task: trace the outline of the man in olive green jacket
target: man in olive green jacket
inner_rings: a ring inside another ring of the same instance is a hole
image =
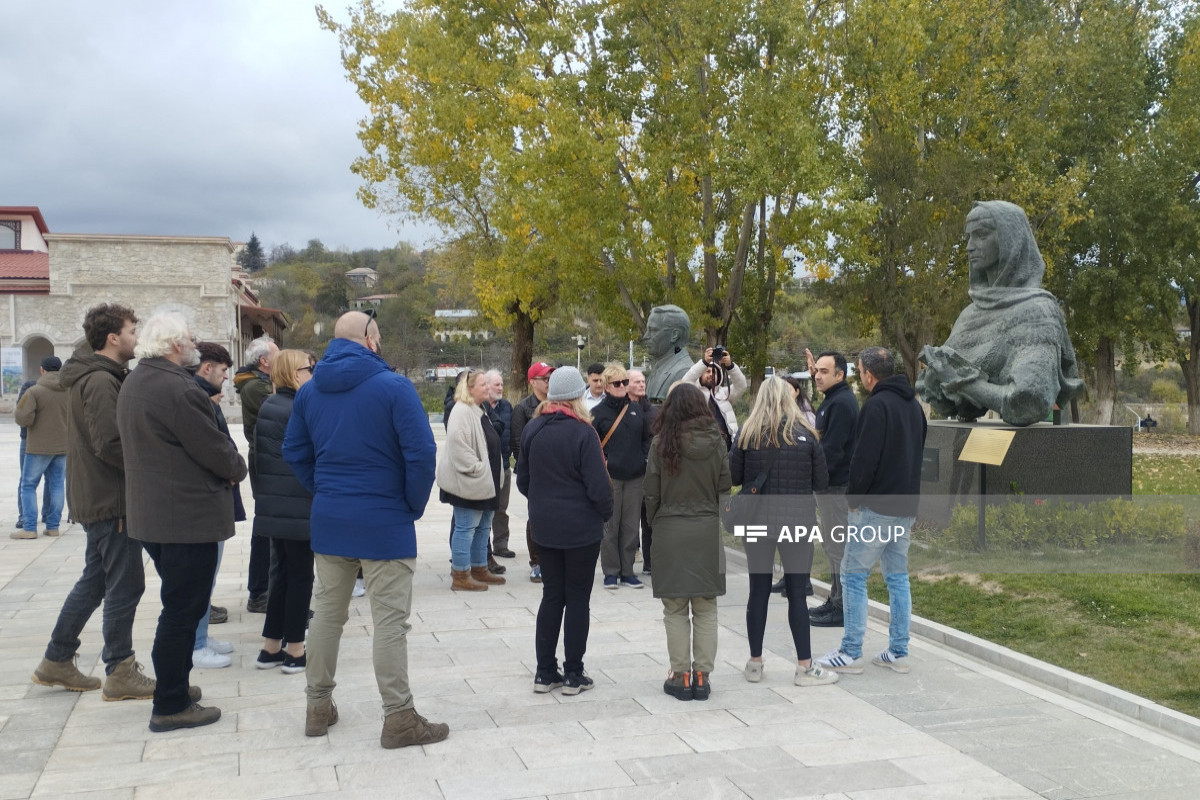
[[[19,402],[14,414],[15,422],[27,431],[25,457],[22,463],[21,493],[22,521],[23,530],[20,535],[13,533],[10,538],[36,538],[38,517],[37,488],[40,481],[45,480],[48,499],[43,515],[46,522],[46,536],[58,536],[64,500],[64,484],[67,446],[68,410],[68,396],[60,380],[61,361],[56,356],[49,356],[41,361],[41,375],[37,383],[26,392]]]

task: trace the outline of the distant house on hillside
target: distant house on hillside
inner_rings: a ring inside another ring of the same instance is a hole
[[[454,339],[463,339],[488,340],[494,335],[494,331],[487,328],[485,321],[480,315],[478,311],[467,309],[447,309],[445,310],[435,310],[434,318],[433,337],[443,342]]]
[[[0,294],[10,298],[0,309],[0,347],[19,351],[24,378],[36,377],[41,359],[52,354],[66,360],[83,340],[82,321],[87,309],[102,302],[116,302],[131,306],[143,321],[159,311],[177,311],[187,319],[197,337],[227,346],[237,364],[248,341],[265,332],[279,339],[289,323],[282,311],[261,307],[233,260],[234,246],[228,237],[157,236],[51,233],[38,207],[0,207]]]
[[[366,267],[360,267],[344,273],[345,278],[349,281],[352,286],[364,288],[374,288],[378,283],[378,274],[376,270]]]
[[[355,310],[361,310],[369,306],[374,307],[378,307],[384,300],[399,297],[399,294],[376,294],[352,299],[351,304]]]

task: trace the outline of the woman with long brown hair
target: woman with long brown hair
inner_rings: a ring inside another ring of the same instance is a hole
[[[650,449],[644,488],[647,519],[653,527],[654,596],[662,599],[670,668],[663,692],[682,700],[707,700],[711,690],[709,677],[715,665],[718,626],[716,598],[726,592],[724,548],[721,535],[719,514],[722,496],[730,491],[731,479],[725,440],[702,391],[691,384],[680,384],[671,389],[654,424],[655,437]]]

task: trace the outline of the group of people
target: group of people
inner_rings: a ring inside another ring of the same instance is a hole
[[[527,371],[531,394],[515,406],[509,431],[517,488],[529,499],[528,546],[543,594],[537,617],[535,691],[575,694],[593,685],[583,666],[597,562],[605,589],[644,588],[633,568],[640,540],[644,574],[652,574],[654,595],[663,601],[670,665],[663,691],[682,700],[708,698],[717,645],[717,597],[725,593],[725,551],[721,535],[723,510],[735,485],[754,501],[737,506],[769,535],[744,540],[751,585],[745,618],[751,653],[743,674],[753,683],[763,676],[762,649],[776,557],[782,562],[796,664],[795,684],[808,687],[836,682],[840,673],[861,672],[866,618],[866,574],[881,560],[893,610],[889,645],[872,663],[907,673],[908,622],[911,612],[907,572],[908,534],[864,542],[846,531],[867,528],[910,532],[916,513],[926,420],[912,388],[887,349],[870,347],[859,355],[858,370],[868,399],[862,410],[846,379],[849,365],[840,353],[806,354],[811,375],[824,400],[816,411],[798,381],[769,376],[761,385],[748,418],[739,424],[733,406],[748,384],[725,348],[709,348],[656,406],[645,397],[645,375],[617,364],[593,364],[585,377],[575,368],[536,363]],[[502,469],[508,463],[501,428],[490,415],[483,373],[467,372],[456,389],[457,407],[447,416],[447,443],[436,474],[443,501],[454,505],[452,590],[481,590],[504,580],[487,571],[489,515],[497,508]],[[793,541],[775,534],[786,529],[820,530],[833,581],[828,599],[810,614],[807,599],[814,548],[812,540]],[[809,625],[846,628],[838,649],[816,659],[811,653]],[[561,633],[564,657],[560,669],[557,653]]]
[[[450,730],[417,714],[407,676],[407,640],[416,554],[416,528],[435,482],[452,509],[451,589],[477,591],[501,583],[493,556],[513,557],[506,532],[489,539],[513,481],[530,502],[526,534],[532,577],[543,585],[536,625],[534,691],[576,694],[594,686],[583,666],[597,562],[606,588],[643,587],[633,570],[639,543],[655,595],[663,601],[670,667],[663,691],[681,699],[708,698],[716,650],[716,598],[726,592],[721,514],[732,486],[790,499],[790,512],[830,525],[846,514],[850,523],[912,525],[925,419],[888,351],[874,347],[860,354],[858,369],[870,398],[859,412],[840,354],[824,353],[809,365],[825,400],[814,415],[800,392],[778,377],[763,381],[748,419],[740,424],[732,406],[747,384],[728,352],[710,350],[658,407],[646,399],[644,374],[604,364],[594,387],[573,367],[530,366],[528,398],[509,406],[499,374],[469,372],[460,378],[446,421],[447,442],[439,461],[427,417],[413,385],[384,361],[374,316],[350,311],[336,321],[333,340],[318,363],[307,353],[268,346],[235,381],[246,407],[250,380],[270,381],[252,411],[249,464],[239,455],[217,402],[231,362],[223,347],[195,342],[183,318],[164,313],[140,326],[131,308],[106,303],[87,312],[84,343],[62,367],[59,382],[67,399],[67,491],[73,516],[88,534],[84,572],[63,607],[34,681],[78,691],[101,689],[105,699],[153,698],[150,728],[159,731],[210,724],[221,716],[188,680],[197,654],[214,649],[206,631],[222,542],[232,536],[241,506],[238,485],[249,473],[256,502],[254,541],[267,545],[268,585],[248,597],[267,611],[257,666],[306,674],[306,735],[321,736],[339,720],[333,696],[340,639],[358,583],[365,584],[374,625],[373,660],[384,711],[381,745],[388,748],[441,741]],[[835,589],[818,613],[847,626],[840,649],[815,660],[809,650],[805,591],[812,555],[769,539],[746,546],[751,579],[747,681],[761,680],[766,613],[776,549],[783,559],[799,686],[833,682],[839,672],[859,672],[866,613],[866,571],[881,558],[893,605],[890,644],[874,663],[907,672],[907,537],[878,549],[851,542],[839,554],[827,543]],[[145,676],[133,653],[132,620],[144,588],[143,552],[149,554],[162,581],[162,607],[152,653],[155,680]],[[81,673],[75,665],[80,631],[103,601],[105,681]]]

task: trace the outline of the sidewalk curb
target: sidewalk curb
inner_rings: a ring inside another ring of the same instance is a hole
[[[1158,731],[1200,746],[1200,720],[1134,694],[930,620],[912,615],[910,633],[1015,675],[1044,685],[1064,695],[1087,702],[1113,713],[1132,719]],[[890,622],[889,606],[869,599],[868,616],[884,623]],[[727,560],[744,570],[746,566],[744,553],[726,546]],[[812,583],[818,596],[828,596],[829,584],[813,579]]]

